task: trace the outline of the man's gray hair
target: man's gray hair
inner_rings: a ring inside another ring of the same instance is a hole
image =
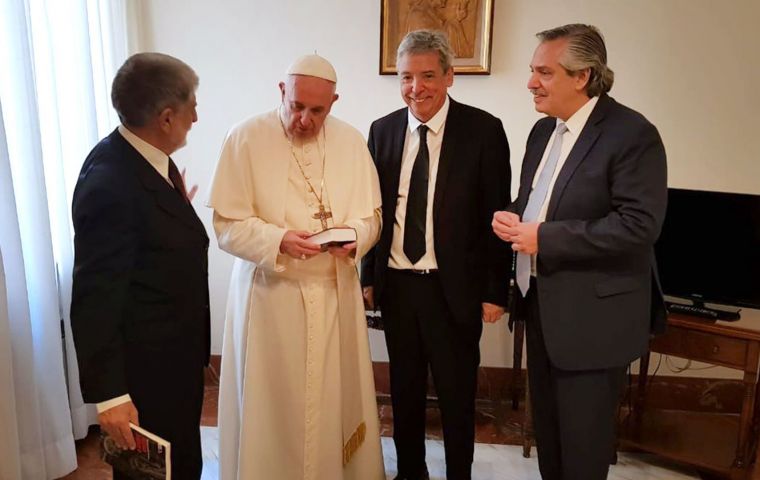
[[[567,48],[560,63],[570,76],[585,69],[590,69],[589,80],[585,91],[589,97],[594,97],[610,91],[614,81],[614,73],[607,65],[607,53],[603,37],[599,30],[595,26],[582,24],[569,24],[540,32],[536,34],[541,42],[550,41],[557,39],[568,39]]]
[[[113,81],[111,95],[112,103],[122,123],[127,126],[142,127],[167,107],[176,108],[188,102],[198,86],[199,80],[193,69],[179,59],[160,53],[138,53],[128,58],[118,71]]]
[[[454,54],[447,37],[443,32],[423,29],[409,32],[402,40],[397,50],[397,66],[402,56],[409,54],[421,54],[433,52],[438,54],[440,64],[444,73],[447,72],[452,65]]]

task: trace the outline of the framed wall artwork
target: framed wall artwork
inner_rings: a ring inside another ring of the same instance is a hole
[[[485,75],[490,74],[494,0],[381,0],[380,74],[396,74],[396,52],[401,39],[410,31],[421,29],[430,29],[444,31],[447,35],[455,55],[454,64],[455,74],[466,74]]]

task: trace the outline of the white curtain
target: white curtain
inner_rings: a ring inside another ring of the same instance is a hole
[[[77,365],[68,317],[70,301],[73,254],[70,212],[71,198],[81,164],[89,150],[118,123],[110,105],[110,81],[127,55],[125,3],[117,0],[0,0],[0,140],[0,238],[7,306],[0,309],[0,333],[8,332],[0,343],[0,361],[8,355],[11,375],[0,368],[0,448],[0,471],[0,479],[53,479],[76,469],[74,438],[83,438],[95,417],[94,407],[84,405],[79,388]],[[6,465],[19,465],[20,477],[4,471]],[[14,429],[6,424],[15,417]]]
[[[15,480],[21,478],[20,453],[18,430],[16,419],[16,407],[12,348],[10,334],[9,312],[7,298],[7,291],[5,278],[2,247],[0,247],[0,453],[0,475],[0,479]],[[0,121],[0,191],[5,192],[9,188],[10,180],[8,173],[8,161],[6,144],[2,121]],[[5,202],[0,201],[0,225],[5,226],[5,219],[12,210],[12,206]],[[2,119],[2,106],[0,102],[0,119]]]

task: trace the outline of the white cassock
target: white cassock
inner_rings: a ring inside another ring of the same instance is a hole
[[[385,480],[379,433],[378,416],[365,317],[356,263],[377,241],[381,227],[379,182],[363,136],[352,126],[329,116],[320,135],[308,142],[295,141],[291,149],[276,110],[245,121],[234,127],[226,137],[208,203],[214,210],[214,224],[220,248],[236,256],[229,289],[223,348],[219,407],[220,449],[220,476],[222,480]],[[355,258],[339,259],[325,252],[305,261],[278,253],[285,230],[320,231],[319,202],[309,188],[295,156],[318,194],[324,172],[323,204],[333,214],[328,226],[346,225],[356,229],[358,242]]]

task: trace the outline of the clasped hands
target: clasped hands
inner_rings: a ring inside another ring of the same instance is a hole
[[[511,242],[513,251],[532,255],[538,252],[538,232],[539,222],[521,222],[519,216],[511,212],[503,211],[496,211],[493,216],[492,227],[495,234],[501,239],[506,242]]]
[[[307,231],[293,230],[288,230],[282,238],[280,246],[280,253],[301,260],[307,260],[321,253],[321,249],[320,245],[307,240],[313,233]],[[332,246],[328,248],[328,252],[332,255],[339,258],[344,258],[353,254],[357,246],[357,242],[352,242],[342,246]]]

